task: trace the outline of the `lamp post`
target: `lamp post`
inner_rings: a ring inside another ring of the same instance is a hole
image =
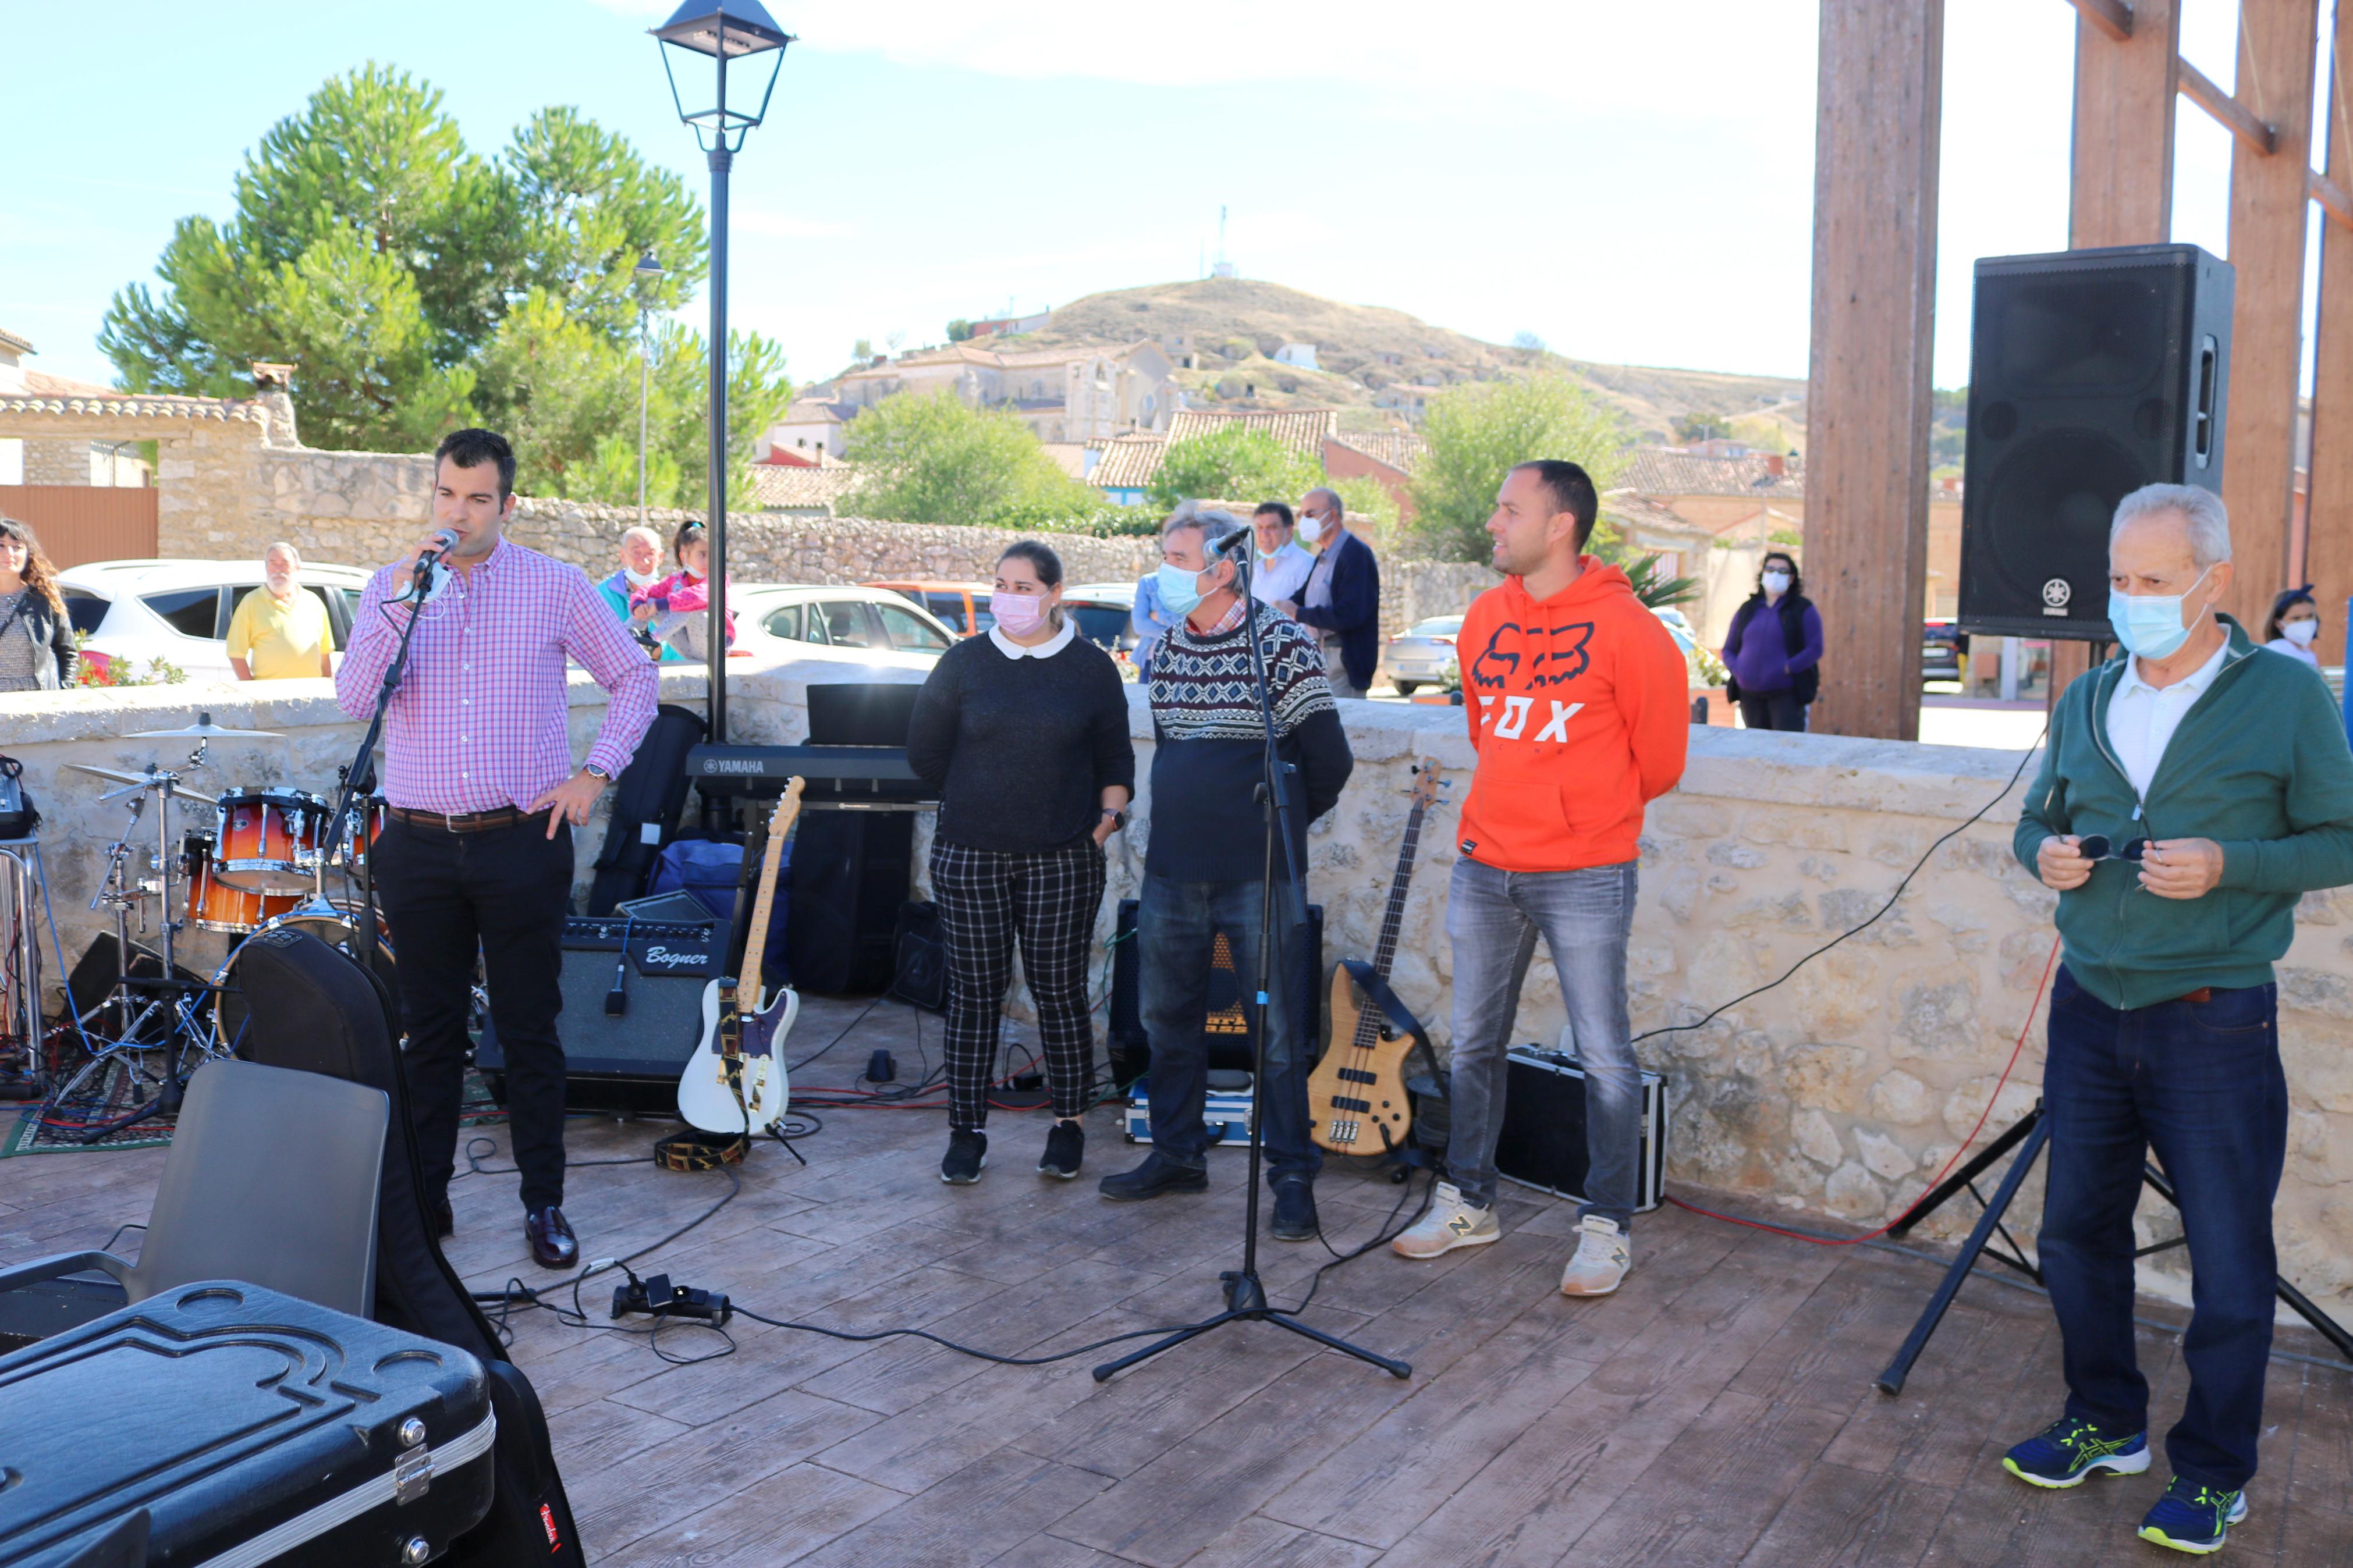
[[[641,529],[647,525],[647,480],[648,404],[649,386],[649,341],[648,333],[649,302],[646,291],[666,275],[650,247],[644,251],[632,271],[638,284],[641,367],[640,430],[638,458],[638,524]]]
[[[758,0],[687,0],[663,26],[654,30],[679,118],[693,129],[706,155],[711,176],[708,526],[710,596],[708,647],[709,741],[716,745],[726,740],[724,677],[726,655],[727,275],[728,176],[733,158],[749,131],[763,121],[786,47],[794,38],[777,27]],[[673,64],[673,52],[692,70],[697,56],[711,60],[714,77],[713,95],[708,106],[690,110]],[[756,82],[756,68],[736,79],[736,101],[748,102],[756,85],[758,107],[750,113],[730,106],[730,66],[759,54],[774,54],[765,84]]]

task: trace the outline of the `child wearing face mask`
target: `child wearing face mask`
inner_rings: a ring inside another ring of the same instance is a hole
[[[1748,729],[1803,731],[1807,726],[1807,711],[1818,690],[1824,635],[1818,609],[1804,595],[1795,558],[1777,551],[1764,557],[1757,590],[1735,614],[1721,657],[1730,673],[1726,694],[1738,707]]]
[[[2317,672],[2321,665],[2314,647],[2321,626],[2312,584],[2284,591],[2275,600],[2264,626],[2265,648],[2295,658]]]

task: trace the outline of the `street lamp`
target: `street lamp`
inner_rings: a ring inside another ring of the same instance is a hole
[[[686,0],[665,26],[655,30],[678,116],[694,131],[707,156],[711,182],[708,534],[711,584],[708,658],[710,743],[725,742],[727,372],[726,285],[728,175],[733,154],[765,117],[786,47],[795,39],[778,28],[758,0]],[[692,70],[697,56],[711,60],[714,74],[714,95],[707,107],[690,110],[673,65],[674,53]],[[758,108],[749,113],[730,106],[730,65],[760,54],[774,54],[765,84],[757,81],[757,64],[736,76],[734,101],[750,102],[756,86]]]
[[[648,404],[649,383],[649,341],[648,331],[650,299],[649,292],[667,274],[649,247],[644,251],[632,271],[638,285],[638,306],[641,359],[640,436],[638,458],[638,524],[641,529],[647,525],[647,484]]]

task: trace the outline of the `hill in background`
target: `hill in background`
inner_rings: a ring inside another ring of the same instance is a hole
[[[1177,378],[1200,406],[1236,409],[1337,406],[1344,429],[1377,429],[1403,424],[1417,391],[1543,372],[1569,374],[1622,415],[1633,439],[1672,443],[1683,436],[1677,426],[1696,416],[1722,422],[1724,433],[1769,449],[1804,448],[1804,382],[1790,378],[1598,363],[1569,359],[1546,350],[1493,344],[1387,308],[1338,302],[1264,280],[1213,278],[1102,292],[1063,305],[1037,331],[983,341],[1008,350],[1151,339],[1177,361]],[[1314,345],[1318,366],[1313,371],[1277,362],[1272,356],[1288,342]]]

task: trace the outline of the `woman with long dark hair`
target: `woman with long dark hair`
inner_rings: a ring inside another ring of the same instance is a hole
[[[2313,649],[2321,627],[2312,584],[2281,592],[2275,599],[2263,627],[2263,647],[2295,658],[2317,672],[2321,663]]]
[[[1736,611],[1721,657],[1728,670],[1727,695],[1738,707],[1748,729],[1803,731],[1807,727],[1807,710],[1818,690],[1824,635],[1818,609],[1803,595],[1800,574],[1793,555],[1776,550],[1763,557],[1757,592]]]
[[[0,692],[69,688],[75,683],[79,661],[73,632],[53,568],[29,525],[0,516]]]
[[[1017,940],[1033,1001],[1055,1119],[1037,1169],[1064,1180],[1079,1174],[1094,1059],[1086,962],[1107,879],[1103,842],[1124,826],[1136,771],[1124,686],[1109,654],[1075,633],[1075,623],[1060,610],[1063,567],[1054,552],[1039,542],[1017,541],[997,561],[989,605],[996,625],[987,635],[962,639],[941,657],[919,696],[910,727],[908,763],[942,797],[929,867],[949,964],[945,1055],[952,1137],[940,1171],[945,1183],[975,1182],[987,1160],[987,1088],[996,1075],[1000,1018]]]

